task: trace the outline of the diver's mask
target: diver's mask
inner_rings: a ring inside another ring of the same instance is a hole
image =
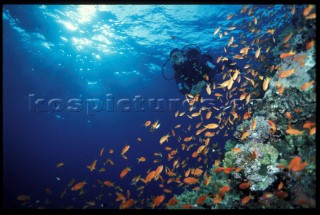
[[[182,65],[184,62],[184,57],[181,51],[177,51],[179,52],[175,52],[173,55],[172,53],[171,60],[173,63],[173,64],[178,65]]]

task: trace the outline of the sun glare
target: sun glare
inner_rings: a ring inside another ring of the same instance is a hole
[[[94,15],[96,11],[96,6],[92,5],[80,5],[78,9],[79,23],[83,23],[91,21],[91,19]]]

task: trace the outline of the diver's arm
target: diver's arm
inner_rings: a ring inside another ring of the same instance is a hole
[[[180,93],[184,95],[190,92],[190,90],[189,86],[182,80],[183,79],[177,76],[175,76],[175,80],[176,80],[177,87]]]
[[[212,83],[214,79],[215,74],[221,72],[221,65],[219,65],[212,60],[211,56],[207,55],[202,55],[201,58],[199,58],[200,65],[202,65],[202,67],[201,69],[204,76],[204,78],[203,76],[204,80],[208,80]],[[208,76],[207,79],[205,76]]]
[[[178,86],[177,84],[179,92],[185,95],[185,94],[189,94],[190,93],[190,89],[188,85],[184,82],[180,83],[182,82],[178,83]]]

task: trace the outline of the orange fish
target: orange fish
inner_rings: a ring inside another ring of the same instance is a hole
[[[161,173],[163,170],[163,165],[159,165],[161,166],[158,166],[155,173],[155,177],[158,177]]]
[[[233,58],[236,59],[243,59],[243,56],[238,54],[236,55],[234,55]]]
[[[302,88],[300,89],[305,90],[315,83],[315,81],[313,80],[309,82],[307,82],[300,87]]]
[[[146,121],[144,125],[146,127],[148,127],[151,123],[151,121]]]
[[[65,164],[63,162],[59,162],[56,164],[56,168],[59,168],[63,166]]]
[[[233,43],[234,39],[234,37],[232,35],[229,41],[228,46],[228,47]],[[223,60],[223,59],[222,58],[222,60]]]
[[[189,209],[194,207],[190,204],[183,204],[181,207],[185,209]]]
[[[96,160],[92,162],[90,166],[87,166],[87,169],[88,167],[90,171],[93,171],[95,168],[97,160]]]
[[[136,203],[137,202],[133,199],[129,199],[129,200],[122,202],[120,206],[120,209],[127,209],[132,206],[132,205]]]
[[[223,193],[230,191],[231,190],[230,186],[226,185],[220,188],[220,192],[223,196],[225,194]]]
[[[287,118],[290,120],[292,119],[292,116],[290,112],[287,112],[285,113]]]
[[[315,19],[316,17],[316,13],[312,13],[304,18],[308,19]]]
[[[314,40],[312,40],[306,44],[306,48],[307,50],[313,47],[314,45]]]
[[[107,180],[106,179],[103,183],[107,186],[109,187],[114,186],[114,183],[111,182]]]
[[[203,170],[199,168],[197,168],[195,169],[193,174],[196,176],[198,176],[202,174]]]
[[[213,201],[214,204],[217,204],[221,202],[222,200],[221,196],[220,195],[216,195]]]
[[[251,125],[253,131],[254,129],[255,131],[256,125],[256,119],[252,119],[252,127]]]
[[[296,54],[296,52],[293,52],[292,48],[290,51],[291,52],[288,52],[280,54],[280,58],[286,58],[292,56]]]
[[[291,14],[294,15],[296,6],[294,5],[293,5],[291,10]]]
[[[120,201],[125,202],[126,200],[126,198],[122,193],[116,192],[117,197],[115,201]]]
[[[230,151],[232,151],[236,153],[238,153],[242,151],[241,148],[234,148]]]
[[[263,89],[265,92],[268,88],[269,83],[271,79],[270,77],[266,77],[264,80],[263,85]]]
[[[249,111],[245,113],[243,117],[244,120],[248,119],[250,116],[251,113],[253,113]]]
[[[171,156],[172,154],[172,156],[178,153],[178,152],[177,148],[176,150],[172,150],[170,153]]]
[[[235,170],[237,168],[233,167],[227,167],[229,168],[224,168],[223,170],[225,174],[229,174],[230,172]]]
[[[303,162],[302,164],[301,160],[302,161],[301,157],[297,156],[293,158],[290,162],[288,166],[288,169],[294,172],[297,172],[302,170],[308,165],[307,162]]]
[[[150,172],[146,177],[146,183],[150,182],[155,176],[156,175],[156,171],[154,170]]]
[[[176,196],[174,196],[168,201],[167,206],[173,206],[177,204],[178,203],[178,199],[177,201]]]
[[[206,90],[207,94],[210,95],[211,95],[211,91],[210,84],[205,84],[207,85]]]
[[[313,7],[314,6],[308,5],[305,9],[304,7],[303,14],[304,16],[308,16],[310,13]]]
[[[185,177],[188,177],[191,171],[191,169],[188,169],[185,173]]]
[[[311,136],[315,134],[316,132],[316,127],[314,127],[310,129],[309,134]]]
[[[294,135],[302,135],[303,133],[303,131],[300,131],[292,128],[290,124],[288,124],[288,129],[286,131],[287,134]]]
[[[165,197],[164,195],[160,195],[160,196],[155,197],[151,206],[152,209],[154,209],[154,207],[158,206],[164,201]]]
[[[150,131],[152,132],[159,128],[160,127],[159,120],[158,120],[152,124],[151,125]]]
[[[143,162],[147,161],[146,160],[145,157],[139,157],[141,158],[136,158],[138,159],[138,163]]]
[[[291,76],[295,71],[295,69],[290,69],[292,70],[287,70],[280,73],[279,72],[278,78],[285,78]]]
[[[255,54],[255,58],[258,58],[260,54],[261,47],[259,47],[256,52]]]
[[[219,125],[214,123],[211,123],[203,126],[207,129],[214,129],[219,127]]]
[[[276,29],[268,29],[266,32],[271,34],[272,36],[274,34],[275,30]]]
[[[293,34],[294,33],[289,33],[288,35],[284,37],[283,42],[283,43],[287,43],[290,39]]]
[[[209,176],[205,177],[204,184],[206,186],[210,183],[211,179],[211,178],[210,174]]]
[[[161,138],[159,142],[161,144],[165,143],[163,142],[168,142],[168,138],[171,136],[168,134],[162,137]]]
[[[121,155],[123,155],[129,150],[130,146],[131,145],[126,145],[122,150]]]
[[[175,132],[172,128],[171,132],[172,136],[175,136]]]
[[[173,148],[169,147],[165,147],[165,150],[169,151],[170,150]]]
[[[246,189],[250,187],[251,186],[250,182],[244,182],[239,185],[239,189]]]
[[[258,155],[257,150],[256,152],[256,148],[255,147],[253,151],[252,151],[250,156],[252,160],[253,160],[257,159]]]
[[[197,152],[198,154],[202,152],[206,145],[202,145],[198,147]]]
[[[215,160],[214,167],[215,165],[215,167],[219,165],[221,161],[219,160]]]
[[[278,89],[278,93],[281,94],[282,94],[284,90],[284,86],[281,85]]]
[[[273,131],[274,133],[276,131],[276,127],[275,123],[270,120],[268,120],[268,124],[272,127],[271,128]]]
[[[247,95],[248,94],[244,92],[240,97],[240,100],[246,99],[245,98]]]
[[[264,192],[262,196],[263,199],[269,199],[273,197],[275,195],[273,193],[269,192]]]
[[[283,187],[283,183],[282,180],[278,186],[278,190],[281,190]]]
[[[240,13],[245,13],[248,7],[248,5],[244,5],[246,6],[243,6],[242,11],[241,9]]]
[[[303,128],[309,129],[315,126],[315,123],[313,122],[308,122],[310,121],[306,122],[303,124]]]
[[[300,62],[298,61],[304,60],[306,56],[305,55],[302,55],[298,56],[296,59],[295,57],[295,61]]]
[[[187,142],[191,141],[193,139],[192,135],[191,137],[188,137],[184,138],[184,141]]]
[[[237,167],[235,170],[236,173],[237,171],[237,173],[241,171],[243,169],[241,167]]]
[[[99,154],[101,157],[104,151],[104,148],[102,148],[99,153]]]
[[[250,133],[251,132],[247,131],[243,133],[241,137],[241,140],[243,140],[247,138],[250,134]]]
[[[205,141],[205,146],[208,146],[210,139],[211,138],[207,138]]]
[[[72,191],[76,191],[81,189],[87,184],[86,181],[81,181],[83,182],[79,182],[72,187],[71,189]]]
[[[246,104],[248,104],[250,100],[251,96],[251,94],[247,94],[249,95],[246,97]]]
[[[201,126],[202,122],[200,122],[196,124],[196,128],[199,128]]]
[[[242,204],[247,204],[250,200],[252,197],[250,193],[249,196],[244,197],[241,201]]]
[[[241,54],[246,55],[248,54],[248,50],[250,49],[249,46],[245,46],[247,47],[242,48],[240,51]]]
[[[113,154],[114,152],[113,148],[112,150],[111,148],[109,151],[110,154]]]
[[[129,171],[131,171],[131,168],[130,167],[126,167],[126,168],[122,170],[120,174],[120,178],[122,178],[126,176]]]
[[[200,197],[198,198],[196,204],[198,205],[202,205],[205,200],[206,200],[207,196],[208,195],[203,194],[205,195],[198,196]]]
[[[197,183],[198,183],[198,179],[197,179],[193,177],[186,177],[188,178],[184,178],[183,182],[190,185]]]
[[[141,142],[142,140],[139,136],[137,139],[137,142]]]

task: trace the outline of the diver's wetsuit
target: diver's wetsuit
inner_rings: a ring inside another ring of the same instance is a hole
[[[239,66],[233,65],[229,65],[233,62],[231,60],[220,62],[218,63],[214,62],[211,56],[204,54],[200,54],[198,50],[194,49],[190,49],[187,53],[187,60],[181,65],[174,65],[173,67],[175,71],[175,78],[178,89],[182,94],[190,93],[193,86],[194,85],[203,80],[208,83],[214,83],[214,77],[217,73],[221,73],[223,65],[224,65],[230,69],[236,69],[240,70]],[[206,81],[206,74],[208,77],[208,81]],[[211,63],[211,67],[209,66]]]

